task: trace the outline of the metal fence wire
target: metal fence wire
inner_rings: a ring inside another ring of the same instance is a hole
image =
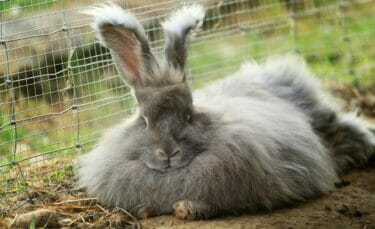
[[[32,190],[42,186],[45,182],[62,180],[68,174],[72,174],[77,155],[91,149],[105,128],[118,122],[132,112],[134,103],[129,94],[129,90],[119,77],[107,49],[100,46],[96,40],[90,25],[92,18],[81,14],[82,10],[104,1],[86,0],[1,0],[0,6],[0,200],[21,194],[31,195]],[[170,12],[184,4],[198,2],[204,5],[207,11],[203,29],[191,44],[188,70],[192,87],[197,88],[235,71],[243,61],[253,59],[260,60],[271,55],[289,52],[297,52],[304,56],[315,73],[326,80],[349,81],[358,84],[365,84],[374,80],[373,73],[375,69],[375,0],[210,0],[192,1],[170,0],[117,0],[115,3],[133,12],[145,27],[152,47],[156,54],[163,54],[163,34],[159,24]]]

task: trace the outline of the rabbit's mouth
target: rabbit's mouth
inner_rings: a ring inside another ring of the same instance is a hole
[[[194,158],[189,159],[191,160],[187,160],[183,162],[181,162],[177,164],[175,163],[171,164],[170,162],[166,165],[162,166],[147,162],[143,163],[147,166],[146,167],[152,170],[157,171],[161,173],[166,173],[172,171],[181,169],[186,167],[192,162]]]

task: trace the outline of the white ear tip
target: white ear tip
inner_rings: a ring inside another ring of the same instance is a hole
[[[82,11],[83,14],[91,15],[94,16],[94,20],[93,27],[96,32],[100,33],[102,25],[109,24],[123,26],[130,29],[133,29],[141,33],[144,33],[143,28],[138,21],[134,15],[126,11],[119,6],[114,4],[103,4],[97,7],[93,7],[87,10]]]
[[[172,14],[169,18],[165,20],[162,24],[163,29],[170,33],[179,34],[183,31],[188,27],[193,27],[194,29],[198,29],[202,26],[204,17],[205,17],[205,11],[203,5],[193,4],[191,5],[186,5],[174,12]]]

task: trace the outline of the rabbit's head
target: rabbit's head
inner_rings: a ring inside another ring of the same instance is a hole
[[[193,160],[195,156],[204,150],[207,133],[210,127],[210,121],[205,114],[196,112],[193,107],[192,96],[186,78],[185,66],[187,55],[187,46],[190,35],[198,30],[202,24],[204,16],[204,11],[202,7],[194,5],[184,7],[175,13],[162,24],[165,34],[165,57],[159,60],[155,58],[151,51],[149,43],[143,28],[133,15],[116,6],[111,5],[91,10],[90,14],[95,16],[94,28],[102,44],[109,48],[118,70],[125,81],[132,89],[139,106],[137,119],[125,131],[124,143],[129,160],[141,160],[148,168],[162,172],[183,167]]]

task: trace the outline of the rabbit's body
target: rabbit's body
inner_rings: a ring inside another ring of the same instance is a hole
[[[284,56],[286,57],[271,58],[266,62],[264,66],[260,67],[255,64],[248,64],[244,66],[242,72],[251,70],[253,73],[253,81],[273,94],[282,99],[291,103],[304,113],[309,117],[309,122],[316,133],[321,139],[335,163],[335,169],[339,174],[353,167],[363,166],[372,155],[375,154],[375,144],[374,127],[357,118],[355,114],[348,114],[341,111],[339,107],[330,96],[323,91],[321,85],[313,75],[307,68],[305,62],[301,59],[295,56]]]
[[[126,131],[129,131],[125,124],[113,128],[95,150],[90,153],[85,160],[85,164],[96,164],[92,171],[83,171],[90,176],[91,181],[86,181],[97,185],[95,192],[104,202],[127,209],[135,209],[139,206],[153,207],[157,214],[172,213],[172,204],[180,200],[197,200],[202,199],[215,206],[222,211],[238,212],[244,210],[269,209],[320,195],[332,189],[337,179],[331,159],[319,139],[314,133],[307,117],[291,104],[256,86],[249,76],[230,77],[196,93],[194,99],[196,108],[209,116],[210,124],[205,134],[207,139],[205,152],[197,156],[185,167],[165,173],[151,170],[140,161],[128,161],[126,153]]]
[[[174,213],[179,217],[191,219],[212,217],[219,213],[236,213],[281,207],[326,193],[334,188],[334,183],[338,181],[337,172],[347,168],[349,161],[355,164],[364,162],[375,152],[375,137],[361,124],[351,124],[349,128],[344,126],[349,124],[342,122],[337,112],[321,101],[320,88],[305,68],[302,61],[294,57],[286,57],[272,60],[265,65],[249,64],[233,75],[191,95],[182,70],[185,62],[186,54],[177,39],[198,24],[192,19],[181,32],[171,25],[171,20],[164,26],[170,36],[166,48],[167,61],[171,70],[163,70],[151,57],[140,28],[133,29],[134,24],[100,16],[97,30],[111,50],[119,67],[128,83],[133,86],[140,108],[133,118],[109,130],[97,147],[82,158],[79,173],[79,184],[107,205],[120,207],[142,216],[147,216]],[[335,140],[339,147],[353,142],[356,147],[341,154],[332,148]],[[136,46],[138,41],[146,55],[141,56],[127,48],[128,42]],[[142,76],[144,69],[137,69],[141,65],[152,67],[151,77]],[[134,63],[124,59],[120,43],[128,55],[133,55]],[[190,13],[182,12],[183,17],[190,17]],[[128,36],[129,31],[135,33],[134,37]],[[146,58],[146,63],[137,60]],[[329,131],[325,133],[323,127],[327,127]],[[363,150],[354,153],[353,149]],[[116,8],[118,15],[122,13]]]

